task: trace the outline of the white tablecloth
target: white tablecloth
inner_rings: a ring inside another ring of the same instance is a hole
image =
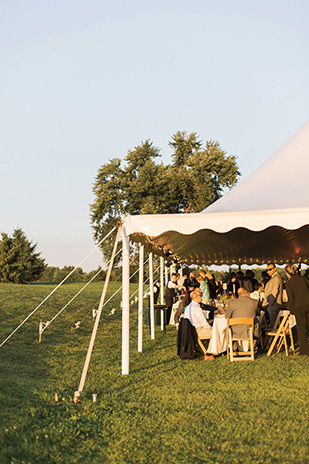
[[[224,315],[217,315],[214,319],[213,327],[212,331],[212,335],[207,352],[214,354],[219,354],[226,351],[226,333],[227,321]]]
[[[175,325],[175,315],[176,313],[181,300],[179,300],[173,304],[171,313],[169,322],[168,320],[167,322],[167,325]]]

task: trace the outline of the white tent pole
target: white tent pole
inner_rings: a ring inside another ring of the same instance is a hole
[[[91,356],[94,343],[98,327],[103,306],[111,273],[113,267],[114,259],[122,227],[118,225],[118,229],[113,249],[112,254],[107,273],[105,280],[101,297],[93,329],[85,361],[79,386],[77,391],[75,391],[74,396],[75,401],[80,397],[83,390],[90,361]]]
[[[164,285],[165,287],[168,283],[168,268],[166,264],[165,265],[165,280]]]
[[[153,290],[154,286],[153,275],[153,254],[151,251],[149,254],[149,276],[150,296],[150,315],[151,335],[151,340],[155,339],[155,335],[154,316],[154,295]]]
[[[139,283],[138,316],[138,352],[142,352],[143,336],[143,296],[144,274],[144,245],[140,244],[139,249]]]
[[[164,281],[164,259],[161,255],[160,260],[160,304],[163,305],[164,303],[164,288],[165,290]],[[163,332],[164,328],[164,310],[161,310],[161,320],[160,318],[161,324],[161,329]]]
[[[129,375],[129,327],[130,305],[129,297],[130,281],[129,248],[129,239],[127,235],[124,226],[122,229],[123,246],[122,267],[122,375]]]

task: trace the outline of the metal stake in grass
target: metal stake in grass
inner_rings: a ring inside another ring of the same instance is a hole
[[[55,402],[58,402],[59,400],[59,393],[55,393]]]
[[[92,399],[94,404],[97,400],[97,394],[92,394]]]
[[[39,343],[41,343],[41,341],[43,330],[43,324],[42,320],[40,320],[39,327]]]

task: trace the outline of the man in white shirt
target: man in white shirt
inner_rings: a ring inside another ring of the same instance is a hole
[[[202,301],[202,293],[199,288],[195,288],[190,295],[192,301],[185,309],[184,317],[190,320],[191,324],[195,327],[198,335],[201,340],[211,339],[212,335],[212,327],[208,323],[203,314],[200,304]]]
[[[167,308],[166,315],[167,324],[169,324],[172,309],[173,305],[177,292],[176,290],[182,288],[181,286],[177,284],[177,274],[173,273],[166,287],[165,295],[165,299]]]

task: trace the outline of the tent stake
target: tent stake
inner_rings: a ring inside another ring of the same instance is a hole
[[[42,320],[40,320],[39,327],[39,343],[41,343],[43,328],[43,324]]]
[[[118,229],[114,245],[110,262],[105,280],[101,297],[95,321],[93,328],[91,337],[83,369],[81,377],[79,386],[77,391],[75,391],[73,401],[77,402],[83,390],[90,361],[91,356],[94,343],[99,323],[104,302],[111,273],[112,270],[117,247],[121,230],[121,226],[118,226]]]

